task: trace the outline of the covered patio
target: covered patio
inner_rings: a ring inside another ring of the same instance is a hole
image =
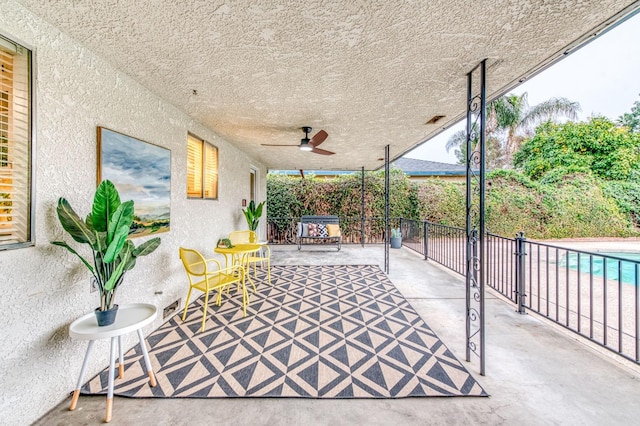
[[[211,254],[217,240],[246,227],[241,209],[250,201],[266,201],[266,176],[269,170],[378,170],[434,137],[470,113],[468,75],[482,63],[482,104],[507,92],[640,10],[640,0],[567,1],[387,2],[328,1],[144,2],[69,0],[8,0],[0,2],[0,47],[7,63],[16,61],[23,73],[8,87],[28,99],[26,106],[13,101],[2,122],[20,122],[21,136],[3,140],[6,155],[20,154],[21,161],[10,171],[11,179],[23,183],[9,215],[25,229],[0,247],[0,268],[5,291],[0,304],[6,320],[0,354],[1,410],[7,424],[95,424],[103,421],[105,397],[82,396],[76,410],[70,413],[67,395],[72,391],[86,346],[70,337],[69,326],[95,309],[96,298],[81,263],[52,245],[64,233],[56,219],[55,205],[62,196],[78,207],[89,204],[101,175],[100,128],[162,148],[169,163],[167,204],[170,208],[170,231],[161,234],[162,243],[152,259],[137,266],[118,295],[118,303],[146,303],[162,312],[184,301],[187,286],[178,254],[180,246]],[[223,424],[361,424],[634,423],[640,416],[634,397],[639,394],[637,366],[626,368],[534,318],[517,314],[490,293],[486,304],[487,376],[479,376],[477,365],[465,362],[465,282],[405,249],[391,251],[389,279],[491,397],[321,400],[301,398],[139,399],[118,398],[114,408],[114,424],[184,424],[200,422],[205,416]],[[325,264],[389,265],[383,247],[346,246],[339,252],[311,248],[300,253],[293,247],[274,247],[272,265]],[[104,357],[95,356],[87,366],[89,378],[105,367]],[[160,314],[144,330],[145,337],[164,324]],[[322,148],[307,149],[317,134],[322,136]],[[193,158],[210,152],[210,168]],[[138,343],[132,334],[123,340],[127,349]],[[266,222],[263,218],[259,238],[265,240]],[[106,354],[106,341],[95,351]],[[138,170],[146,178],[152,167]]]
[[[462,362],[489,394],[489,398],[469,397],[457,398],[340,399],[265,398],[166,399],[116,398],[113,424],[194,424],[206,416],[223,424],[423,424],[633,424],[640,415],[640,409],[635,400],[640,391],[640,372],[637,367],[587,344],[573,335],[534,316],[519,315],[511,304],[505,302],[496,295],[488,292],[486,301],[487,317],[487,376],[480,376],[474,363]],[[428,262],[409,249],[391,250],[390,279],[431,328],[445,343],[458,360],[463,360],[465,349],[464,316],[465,308],[464,280],[432,262]],[[382,267],[384,258],[382,246],[345,245],[340,252],[320,247],[310,247],[298,253],[296,246],[277,246],[272,249],[273,265],[305,265],[374,264]],[[75,412],[68,411],[68,400],[64,401],[35,423],[39,425],[64,424],[93,424],[102,420],[104,413],[104,396],[82,396]]]

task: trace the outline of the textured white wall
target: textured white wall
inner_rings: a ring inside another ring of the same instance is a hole
[[[0,311],[2,315],[2,342],[0,352],[0,424],[29,424],[68,396],[75,386],[86,347],[86,342],[72,341],[68,336],[69,323],[98,306],[98,293],[89,293],[88,271],[66,250],[50,245],[49,241],[63,239],[73,243],[60,227],[55,216],[55,206],[58,198],[64,195],[82,216],[88,214],[96,184],[96,126],[103,126],[158,145],[171,150],[171,231],[163,234],[161,247],[150,256],[140,259],[135,269],[129,272],[117,297],[117,303],[146,302],[155,304],[160,310],[173,301],[186,296],[186,280],[178,255],[178,247],[182,245],[197,248],[210,255],[217,239],[234,229],[247,229],[241,209],[241,198],[249,198],[249,167],[253,166],[259,169],[259,201],[265,198],[265,167],[256,159],[250,158],[180,111],[163,101],[83,46],[32,14],[12,0],[0,1],[0,32],[35,49],[37,78],[35,209],[35,247],[0,252]],[[220,162],[218,201],[186,200],[186,141],[188,131],[218,146]],[[101,341],[96,344],[86,378],[90,378],[108,363],[108,341]],[[160,319],[145,329],[145,334],[163,323]],[[127,348],[135,344],[134,336],[126,336]]]

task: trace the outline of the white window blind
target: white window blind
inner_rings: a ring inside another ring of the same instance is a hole
[[[214,146],[192,135],[188,135],[187,154],[187,197],[193,198],[217,199],[218,195],[218,149]]]
[[[31,241],[31,83],[31,53],[28,49],[0,36],[0,249],[5,249]]]

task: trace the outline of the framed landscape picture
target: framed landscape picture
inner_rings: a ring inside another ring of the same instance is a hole
[[[129,236],[142,236],[164,232],[168,232],[170,228],[170,150],[102,127],[97,127],[97,156],[98,160],[97,175],[98,184],[103,180],[110,180],[118,190],[122,202],[130,200],[134,200],[134,220],[131,231]]]

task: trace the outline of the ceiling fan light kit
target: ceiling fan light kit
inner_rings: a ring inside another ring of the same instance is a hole
[[[308,135],[310,131],[311,133],[312,128],[307,126],[301,128],[305,133],[305,137],[301,139],[301,143],[298,146],[301,151],[309,151],[317,154],[328,155],[332,155],[336,153],[329,151],[317,148],[317,146],[324,142],[328,136],[327,132],[321,130],[309,140]],[[294,145],[264,144],[263,144],[261,145],[266,146],[296,146]]]
[[[309,143],[310,141],[308,137],[308,133],[313,129],[311,127],[305,126],[306,127],[302,127],[302,129],[305,133],[305,137],[301,139],[301,142],[299,146],[299,149],[303,151],[312,151],[314,147]]]
[[[305,126],[301,128],[305,133],[305,137],[301,139],[301,143],[299,147],[301,151],[312,151],[314,147],[314,146],[309,143],[310,141],[308,137],[308,133],[312,130],[312,128],[307,126]]]

